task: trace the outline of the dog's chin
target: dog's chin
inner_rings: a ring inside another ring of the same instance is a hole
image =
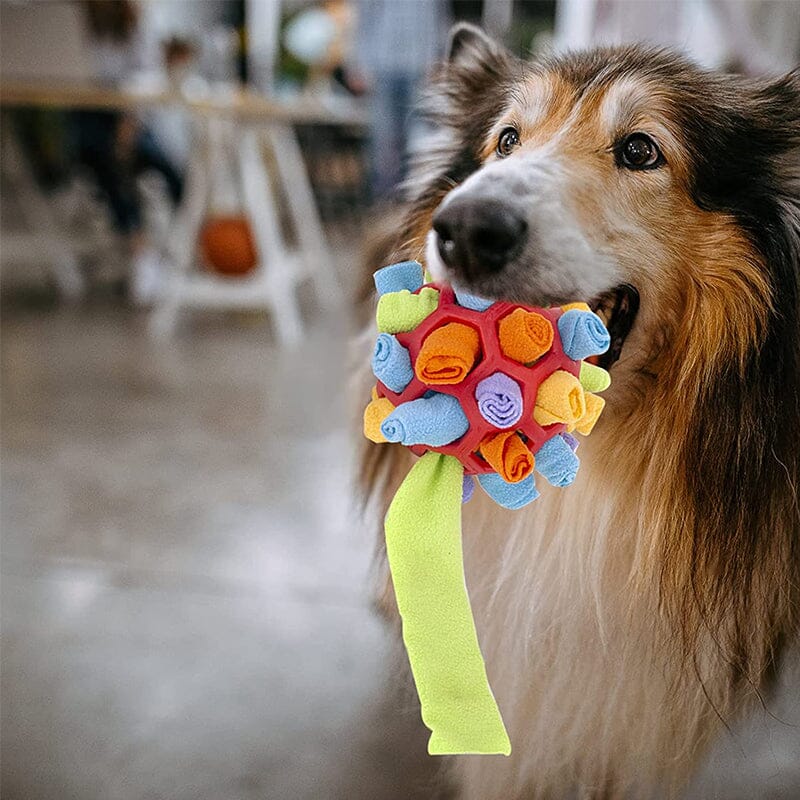
[[[602,319],[608,330],[611,338],[610,346],[606,353],[591,360],[608,370],[620,359],[625,342],[633,327],[638,313],[640,302],[639,292],[631,284],[623,283],[596,295],[587,301],[585,297],[575,296],[552,296],[543,292],[534,296],[516,296],[513,291],[491,289],[487,291],[488,286],[479,287],[452,274],[442,261],[436,245],[435,234],[432,230],[428,236],[426,244],[426,265],[435,281],[449,283],[457,288],[485,298],[534,306],[546,307],[554,305],[563,305],[570,302],[588,302],[593,311]]]

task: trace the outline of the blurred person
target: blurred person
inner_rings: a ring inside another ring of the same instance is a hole
[[[134,302],[146,304],[154,299],[159,290],[164,270],[160,255],[143,230],[141,201],[136,184],[137,177],[147,171],[154,170],[163,176],[169,196],[175,206],[180,201],[183,189],[182,177],[151,131],[136,115],[118,111],[95,110],[75,112],[74,121],[79,159],[90,169],[109,204],[116,228],[124,238],[131,262],[129,292]],[[91,53],[96,79],[103,84],[119,87],[128,82],[132,75],[144,65],[142,41],[139,35],[137,7],[131,0],[87,0],[84,5],[91,37]]]
[[[446,4],[440,0],[405,0],[360,0],[357,6],[358,19],[353,65],[356,77],[355,83],[362,82],[371,92],[370,147],[371,192],[373,200],[391,199],[406,173],[408,148],[412,124],[412,111],[416,91],[426,74],[443,51],[450,20]]]
[[[346,0],[327,0],[319,5],[315,5],[303,10],[288,21],[283,34],[283,43],[289,55],[306,68],[305,81],[305,91],[324,95],[334,88],[334,82],[344,83],[342,77],[345,59],[352,46],[352,36],[354,24],[354,10],[352,4]]]
[[[210,86],[197,69],[197,47],[192,41],[178,36],[172,36],[161,43],[162,63],[154,70],[141,74],[134,84],[136,88],[153,93],[164,93],[180,98],[201,98],[207,95]],[[192,135],[192,114],[183,107],[169,104],[149,110],[147,117],[147,127],[164,153],[168,162],[182,174],[186,171],[190,155]]]
[[[558,0],[556,17],[556,46],[560,49],[575,49],[598,45],[641,42],[681,48],[704,66],[731,70],[751,74],[775,73],[792,69],[800,56],[800,8],[795,0],[655,0],[635,3],[631,0]]]

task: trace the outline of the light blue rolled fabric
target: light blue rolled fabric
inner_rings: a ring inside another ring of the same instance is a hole
[[[424,276],[423,269],[420,263],[416,261],[406,261],[384,267],[376,271],[373,276],[377,291],[379,295],[406,290],[414,293],[424,285]]]
[[[485,492],[497,503],[506,508],[514,510],[521,508],[536,499],[540,495],[535,485],[534,475],[530,475],[519,483],[506,483],[498,473],[478,474],[478,479]]]
[[[372,370],[377,379],[394,392],[402,392],[413,378],[413,371],[410,354],[394,335],[386,333],[380,333],[377,338],[372,359]]]
[[[580,461],[568,443],[562,436],[557,435],[545,442],[535,454],[535,468],[552,486],[563,487],[572,483],[576,477]]]
[[[484,299],[470,294],[457,289],[455,289],[454,292],[458,304],[466,308],[480,312],[484,311],[494,304],[495,301]]]
[[[592,355],[599,355],[606,352],[610,344],[610,336],[601,319],[594,312],[575,309],[571,309],[560,316],[557,323],[564,353],[570,358],[578,361]]]
[[[388,442],[398,442],[407,446],[415,445],[442,446],[457,440],[466,433],[469,427],[469,422],[459,402],[455,397],[441,393],[430,393],[424,397],[398,405],[395,409],[382,423],[381,431]]]

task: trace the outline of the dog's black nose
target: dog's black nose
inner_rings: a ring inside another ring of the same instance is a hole
[[[518,254],[524,244],[527,233],[527,222],[512,205],[496,200],[486,200],[475,196],[463,195],[443,204],[433,217],[433,227],[437,235],[438,252],[446,265],[470,279],[499,271]]]

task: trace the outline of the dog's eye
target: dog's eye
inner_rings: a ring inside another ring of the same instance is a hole
[[[508,156],[520,142],[518,131],[512,127],[506,127],[501,133],[498,139],[496,150],[497,155],[501,157]]]
[[[660,166],[664,163],[664,159],[656,143],[648,135],[641,133],[632,133],[624,139],[619,150],[619,159],[624,166],[630,169],[637,170],[652,169]]]

